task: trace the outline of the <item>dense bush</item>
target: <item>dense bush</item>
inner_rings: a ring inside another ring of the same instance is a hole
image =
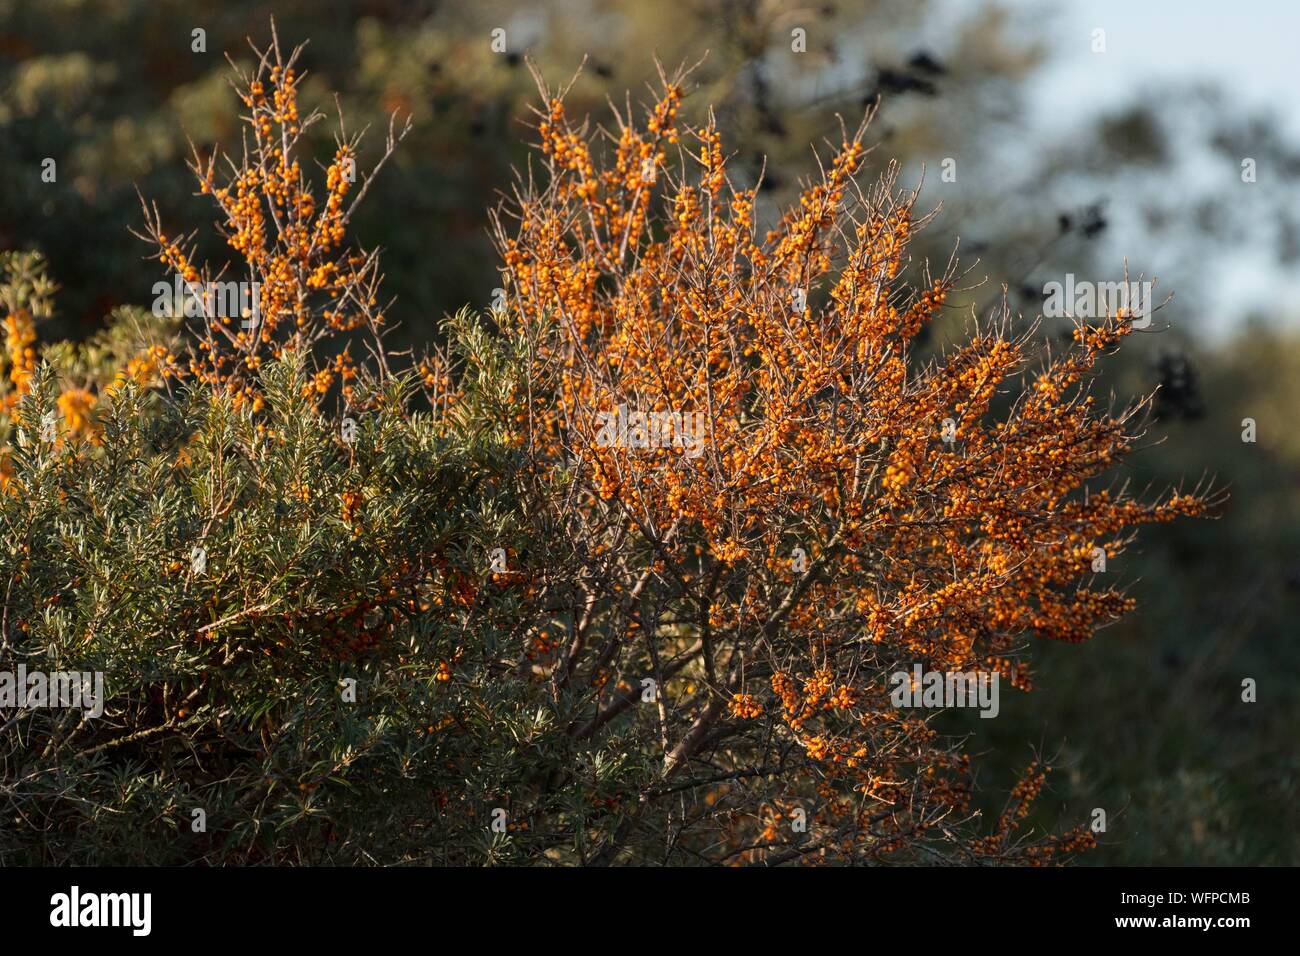
[[[483,481],[486,443],[420,415],[380,409],[360,419],[354,443],[342,443],[338,423],[322,419],[305,396],[301,364],[268,364],[257,378],[265,404],[257,417],[210,390],[189,388],[151,410],[133,383],[117,391],[99,410],[103,452],[89,455],[75,438],[16,450],[10,495],[5,496],[6,664],[21,660],[31,669],[104,671],[111,702],[99,720],[68,711],[17,711],[5,729],[4,862],[257,860],[392,859],[429,845],[403,805],[429,802],[444,760],[445,722],[459,716],[455,693],[439,692],[466,647],[482,632],[432,609],[451,603],[478,541],[504,536],[490,514],[494,493]],[[38,421],[55,396],[46,371],[20,405],[22,417]],[[385,395],[390,409],[401,409],[403,384],[393,381]],[[192,808],[206,811],[207,833],[192,832]],[[347,678],[358,681],[354,705],[341,699]],[[410,845],[392,845],[406,825]]]
[[[1033,764],[991,825],[971,814],[970,759],[921,712],[893,706],[889,675],[912,667],[994,675],[1027,690],[1032,637],[1079,642],[1132,607],[1095,569],[1095,553],[1121,554],[1135,526],[1202,511],[1200,493],[1143,500],[1092,485],[1132,448],[1142,406],[1103,411],[1086,391],[1097,365],[1133,328],[1123,313],[1077,328],[1070,348],[1045,355],[1032,331],[982,322],[946,356],[920,362],[909,344],[943,308],[958,272],[912,275],[907,242],[925,222],[892,174],[861,190],[862,130],[847,132],[820,177],[767,236],[753,223],[758,188],[732,184],[717,128],[678,126],[683,76],[664,77],[661,99],[597,138],[568,120],[561,96],[543,92],[537,162],[495,220],[504,281],[491,321],[462,314],[447,324],[447,352],[410,356],[387,350],[378,257],[346,245],[355,140],[341,137],[319,200],[295,153],[302,129],[293,63],[274,43],[241,82],[250,140],[224,180],[218,156],[194,159],[201,189],[216,201],[229,258],[208,264],[149,208],[143,232],[163,266],[196,283],[248,275],[260,284],[259,323],[202,309],[184,329],[127,309],[100,339],[37,354],[34,330],[54,294],[35,258],[8,259],[5,491],[0,508],[4,605],[0,667],[105,672],[105,715],[23,709],[3,717],[0,862],[550,863],[1045,862],[1091,845],[1084,827],[1045,837],[1022,827],[1046,770]],[[669,416],[673,430],[638,442],[609,424],[626,409]]]

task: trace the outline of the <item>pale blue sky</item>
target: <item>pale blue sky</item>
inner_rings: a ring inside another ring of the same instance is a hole
[[[1070,100],[1071,94],[1087,89],[1089,99],[1108,106],[1130,95],[1136,86],[1159,80],[1213,80],[1247,106],[1291,106],[1300,95],[1300,6],[1297,0],[1035,0],[1001,0],[1005,6],[1039,17],[1053,54],[1041,76],[1038,105]],[[1098,28],[1106,30],[1107,51],[1101,56],[1091,53],[1092,30]],[[1292,108],[1278,115],[1293,133],[1300,134],[1300,114]],[[1052,111],[1056,120],[1067,121],[1070,115]]]
[[[1172,84],[1211,83],[1223,91],[1223,107],[1236,114],[1263,113],[1291,140],[1300,143],[1300,0],[997,0],[1016,14],[1020,29],[1046,46],[1045,64],[1029,83],[1028,133],[1022,147],[1028,150],[1069,137],[1069,129],[1148,92],[1159,97]],[[1268,239],[1223,245],[1202,269],[1207,281],[1196,306],[1203,332],[1226,333],[1254,308],[1279,322],[1300,325],[1300,276],[1279,264]],[[1176,202],[1182,190],[1189,196],[1233,171],[1203,153],[1172,144],[1175,166],[1154,179],[1133,179],[1128,186],[1147,195],[1162,194]],[[1170,269],[1181,251],[1123,226],[1123,215],[1117,215],[1115,240],[1158,273]],[[1263,208],[1300,203],[1300,185],[1262,171],[1253,196]],[[965,17],[988,6],[988,0],[943,0],[952,12]],[[1092,52],[1093,30],[1105,29],[1106,53]],[[1237,183],[1223,182],[1222,189],[1234,188]]]

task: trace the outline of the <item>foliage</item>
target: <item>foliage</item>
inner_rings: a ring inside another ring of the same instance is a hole
[[[544,648],[558,706],[594,712],[579,737],[625,726],[644,762],[636,802],[595,859],[644,859],[640,846],[670,833],[662,858],[769,861],[809,856],[849,859],[1046,859],[1090,842],[1081,829],[1041,843],[1023,842],[1017,824],[1042,782],[1035,766],[991,833],[967,828],[966,762],[924,719],[891,705],[889,677],[919,661],[928,671],[993,673],[1027,689],[1026,636],[1079,643],[1133,607],[1130,599],[1092,571],[1097,550],[1118,557],[1136,526],[1203,511],[1203,489],[1147,501],[1092,483],[1132,450],[1142,403],[1105,412],[1086,391],[1098,361],[1133,330],[1125,313],[1074,330],[1072,348],[1051,356],[1031,330],[977,323],[962,346],[934,362],[914,362],[909,343],[942,309],[957,272],[907,281],[907,242],[924,221],[890,172],[869,190],[858,189],[863,128],[849,134],[778,226],[759,239],[753,217],[757,191],[730,181],[716,125],[678,129],[679,75],[638,125],[624,113],[594,140],[567,119],[561,97],[547,93],[536,123],[544,162],[497,221],[510,298],[499,319],[504,335],[525,340],[532,370],[521,403],[533,513],[564,529],[556,589],[561,639]],[[618,408],[703,416],[703,454],[691,455],[683,442],[611,442],[600,424]],[[814,821],[805,835],[784,823],[801,808]],[[638,706],[646,677],[656,681],[655,707]]]
[[[587,68],[571,94],[574,105],[599,110],[612,89],[640,91],[653,76],[651,50],[670,62],[705,60],[696,74],[700,104],[712,104],[746,150],[743,163],[755,173],[765,162],[770,195],[786,195],[807,161],[807,143],[820,137],[838,111],[856,113],[876,89],[878,70],[904,71],[917,31],[935,5],[914,0],[875,0],[795,10],[769,0],[560,0],[542,5],[522,0],[477,0],[473,3],[376,4],[373,0],[333,0],[326,18],[316,0],[227,0],[218,6],[184,0],[0,0],[0,248],[41,248],[66,286],[48,334],[77,340],[92,334],[115,306],[141,302],[139,249],[122,238],[123,225],[136,220],[139,190],[171,221],[189,221],[206,211],[182,165],[194,146],[205,155],[217,144],[237,144],[242,132],[225,56],[247,71],[257,64],[245,38],[264,35],[270,9],[285,36],[312,38],[299,64],[302,113],[341,107],[351,130],[383,130],[394,111],[413,122],[410,138],[355,219],[355,235],[386,248],[386,291],[398,299],[392,318],[404,345],[417,345],[437,334],[437,318],[468,301],[486,307],[498,277],[481,216],[522,156],[517,121],[533,91],[523,57],[567,74],[587,56]],[[934,145],[936,129],[974,149],[986,127],[987,103],[1006,110],[1034,56],[998,10],[974,10],[959,20],[948,14],[940,56],[948,73],[930,78],[942,95],[907,94],[902,100],[924,99],[926,110],[890,109],[891,155],[911,156]],[[324,126],[305,132],[305,168],[330,164],[336,145]],[[357,158],[359,169],[373,165],[384,145],[374,138]],[[205,257],[221,253],[219,238],[206,229],[197,237]],[[44,183],[39,174],[45,158],[58,160],[58,184]],[[806,27],[807,53],[791,53],[791,30]],[[493,30],[506,30],[505,50],[493,50]],[[438,255],[427,254],[431,235],[438,237]],[[193,31],[202,29],[203,49],[196,49]]]
[[[0,723],[0,862],[543,863],[1054,862],[1092,843],[1082,827],[1047,836],[1024,825],[1047,769],[1033,763],[990,826],[972,813],[970,758],[924,714],[892,706],[889,675],[912,667],[993,674],[1027,690],[1030,638],[1079,642],[1132,608],[1126,595],[1091,574],[1094,547],[1119,556],[1136,526],[1203,511],[1204,489],[1146,500],[1095,483],[1133,448],[1143,404],[1104,411],[1087,391],[1098,365],[1133,329],[1125,314],[1076,328],[1071,348],[1053,355],[1009,318],[974,325],[962,346],[930,362],[913,354],[912,341],[941,312],[958,276],[953,262],[938,277],[908,269],[907,244],[925,222],[892,171],[862,190],[863,128],[845,133],[829,164],[769,234],[754,223],[759,186],[731,180],[716,122],[678,123],[684,75],[668,76],[641,124],[620,112],[609,134],[572,124],[560,95],[543,90],[537,161],[495,220],[506,293],[489,326],[464,312],[446,324],[447,351],[402,357],[384,346],[377,257],[346,244],[343,165],[357,145],[342,135],[319,203],[298,160],[297,75],[275,41],[240,85],[254,140],[217,183],[215,153],[194,170],[219,204],[227,261],[208,268],[150,206],[144,232],[162,264],[194,282],[247,274],[259,280],[262,323],[249,335],[205,311],[181,338],[171,324],[124,311],[102,339],[38,359],[33,331],[53,292],[36,258],[7,258],[6,493],[0,497],[0,579],[5,588],[0,668],[103,670],[109,693],[102,719],[67,710],[17,710]],[[700,449],[611,445],[598,422],[619,405],[704,421]],[[370,355],[351,359],[349,333],[364,331]]]

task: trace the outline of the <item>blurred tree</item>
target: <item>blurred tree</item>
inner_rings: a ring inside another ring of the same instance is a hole
[[[496,284],[485,216],[521,159],[526,103],[534,90],[523,61],[530,56],[552,80],[568,78],[586,61],[568,99],[575,111],[602,110],[611,91],[640,90],[654,75],[654,56],[671,65],[700,61],[692,104],[711,103],[744,149],[743,167],[755,178],[765,161],[769,219],[797,185],[790,170],[808,168],[809,144],[839,136],[835,112],[854,123],[877,92],[889,99],[881,127],[893,158],[934,143],[981,137],[976,119],[994,102],[1004,103],[1037,54],[1011,41],[1005,17],[980,15],[954,27],[952,47],[920,50],[914,36],[931,5],[893,0],[794,7],[766,0],[669,0],[651,5],[624,0],[564,0],[544,6],[511,0],[458,4],[345,0],[328,6],[297,0],[208,4],[167,0],[50,0],[39,5],[0,1],[0,248],[39,247],[66,289],[49,335],[85,337],[120,303],[144,304],[157,273],[140,265],[147,250],[126,237],[125,226],[141,222],[136,190],[158,203],[164,219],[191,221],[206,208],[195,202],[183,165],[191,140],[202,153],[237,134],[237,103],[228,85],[225,53],[247,67],[251,57],[246,38],[266,35],[268,14],[276,16],[284,36],[309,36],[303,104],[334,114],[334,89],[349,129],[384,125],[392,110],[412,116],[413,134],[356,224],[363,243],[384,246],[395,313],[412,343],[431,337],[437,317],[466,303],[485,307]],[[324,134],[317,141],[317,160],[328,164],[334,143]],[[57,181],[40,178],[45,158],[56,160]],[[210,242],[200,251],[217,256],[221,247]]]

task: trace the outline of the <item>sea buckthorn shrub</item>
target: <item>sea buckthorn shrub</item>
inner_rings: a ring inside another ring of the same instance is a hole
[[[364,348],[388,372],[383,340],[386,330],[378,250],[365,251],[346,242],[346,228],[374,178],[409,131],[409,121],[399,128],[393,113],[382,156],[367,174],[356,157],[361,134],[346,135],[341,109],[335,151],[324,171],[325,191],[319,198],[308,177],[305,133],[325,116],[318,110],[300,112],[298,96],[303,77],[297,67],[303,46],[284,54],[272,26],[272,42],[263,49],[254,48],[258,64],[246,74],[235,67],[237,91],[247,112],[242,118],[247,129],[238,158],[214,149],[206,158],[196,149],[190,165],[202,194],[212,197],[221,217],[216,227],[233,256],[217,265],[199,261],[193,233],[178,235],[166,226],[156,206],[144,204],[145,228],[136,234],[152,246],[159,266],[202,291],[222,282],[241,282],[257,292],[237,315],[212,290],[191,311],[197,312],[195,353],[187,365],[192,377],[228,388],[238,401],[258,402],[258,391],[248,380],[250,373],[285,346],[328,356],[332,361],[315,363],[312,385],[320,395],[338,388],[347,400],[360,371],[352,348]]]
[[[609,129],[576,125],[543,85],[534,164],[493,219],[505,294],[489,317],[462,313],[444,323],[445,346],[416,356],[387,350],[378,256],[350,243],[346,226],[369,178],[349,176],[358,141],[342,135],[318,197],[299,152],[298,74],[275,40],[238,83],[250,132],[239,157],[194,157],[200,192],[213,196],[229,259],[198,263],[193,240],[146,204],[143,237],[161,266],[196,284],[237,277],[259,284],[259,322],[207,311],[175,321],[125,309],[90,343],[41,346],[37,335],[56,293],[36,256],[5,258],[0,479],[0,669],[101,671],[107,684],[103,716],[53,708],[0,711],[0,863],[526,864],[1039,863],[1062,861],[1092,842],[1085,828],[1039,834],[1027,820],[1049,769],[1035,760],[991,823],[972,812],[972,761],[928,712],[893,707],[888,676],[910,668],[986,673],[1028,690],[1033,639],[1080,641],[1131,608],[1129,597],[1090,570],[1095,548],[1119,555],[1136,526],[1202,511],[1204,492],[1144,499],[1093,485],[1136,443],[1142,403],[1106,411],[1088,393],[1096,363],[1133,330],[1124,314],[1076,328],[1073,347],[1053,355],[1005,313],[938,358],[919,356],[913,339],[942,309],[958,273],[953,262],[938,277],[908,264],[907,240],[924,222],[892,167],[864,190],[865,126],[849,133],[792,210],[760,232],[757,183],[733,183],[718,129],[678,126],[684,75],[668,76],[641,123],[620,112]],[[608,424],[631,410],[697,430],[684,441],[629,442]],[[402,136],[393,122],[383,159]]]
[[[537,158],[494,220],[508,292],[497,323],[530,359],[516,441],[526,456],[526,509],[563,533],[541,540],[562,550],[545,562],[549,636],[534,656],[575,741],[613,740],[632,755],[623,801],[603,812],[605,833],[581,858],[602,862],[1051,862],[1093,844],[1087,828],[1034,836],[1025,822],[1048,769],[1035,760],[995,821],[973,819],[969,759],[924,711],[893,707],[890,676],[920,663],[926,670],[997,675],[1005,692],[1030,689],[1033,641],[1081,642],[1134,606],[1113,575],[1094,573],[1095,555],[1120,555],[1138,526],[1203,512],[1208,488],[1138,498],[1103,477],[1138,441],[1145,402],[1109,409],[1089,393],[1098,362],[1134,330],[1125,313],[1075,327],[1067,347],[1051,349],[1030,320],[972,317],[965,338],[935,356],[916,349],[917,333],[941,313],[959,275],[955,261],[938,274],[908,261],[908,241],[926,222],[892,164],[866,187],[865,125],[845,132],[795,206],[762,229],[758,183],[733,181],[716,122],[686,129],[677,123],[684,76],[673,75],[638,121],[629,106],[600,128],[568,118],[562,94],[543,90],[535,124]],[[704,423],[699,443],[664,436],[663,421]],[[634,411],[660,424],[614,429]],[[557,824],[545,813],[533,835]]]

